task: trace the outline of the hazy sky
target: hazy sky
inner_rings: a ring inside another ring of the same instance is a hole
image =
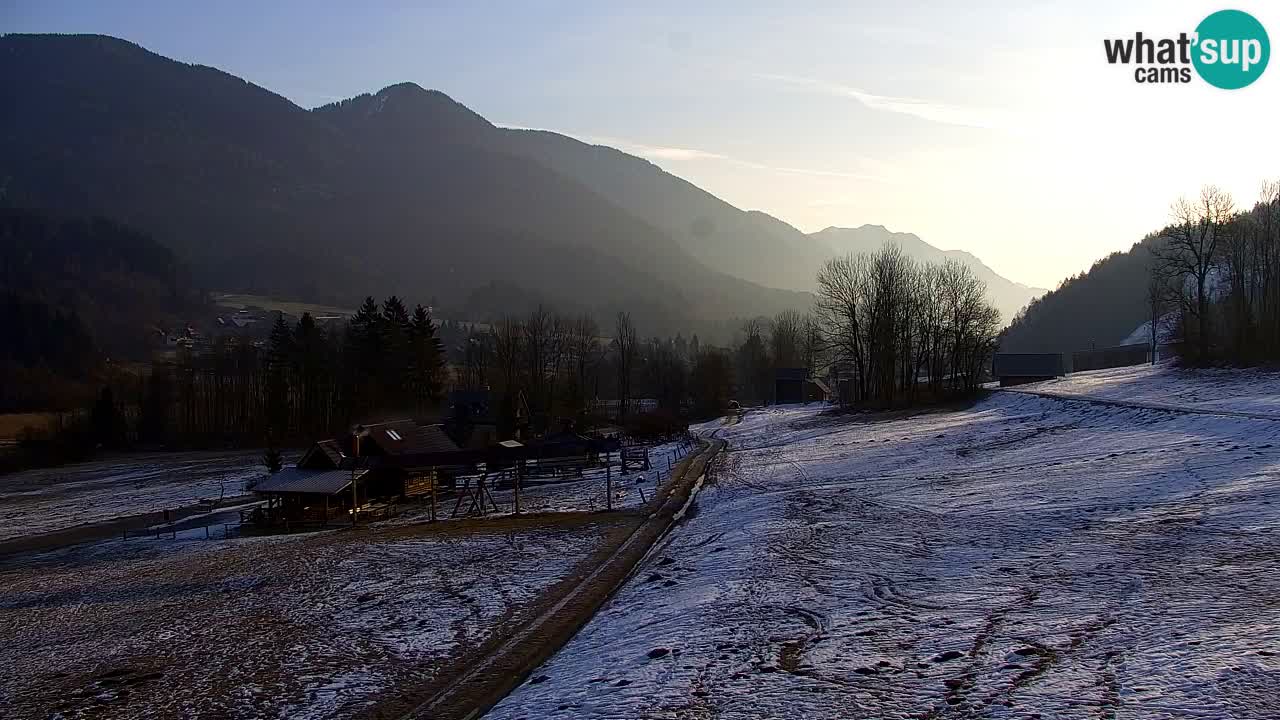
[[[870,223],[915,233],[938,247],[972,251],[1004,276],[1047,288],[1163,224],[1172,200],[1214,182],[1250,205],[1262,180],[1280,178],[1280,66],[1244,90],[1221,91],[1202,83],[1145,86],[1134,83],[1131,69],[1105,64],[1102,38],[1191,32],[1205,15],[1227,6],[1203,2],[984,2],[965,9],[957,2],[711,3],[558,3],[401,3],[237,2],[0,0],[0,31],[105,33],[129,39],[163,55],[222,68],[310,107],[407,80],[444,91],[497,124],[550,129],[639,154],[742,208],[764,210],[806,231]],[[1255,2],[1231,5],[1250,12],[1280,38],[1280,4]]]

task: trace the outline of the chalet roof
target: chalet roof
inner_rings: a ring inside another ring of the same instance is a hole
[[[353,475],[352,470],[308,470],[294,467],[283,469],[259,482],[252,490],[257,493],[298,493],[328,495],[337,494],[347,489],[350,485]],[[354,472],[356,479],[362,476],[368,471],[361,469]]]
[[[335,467],[340,466],[344,455],[336,440],[329,439],[316,443],[317,450],[324,453],[333,463]]]
[[[317,442],[307,450],[297,464],[298,467],[314,470],[325,469],[333,469],[341,467],[344,456],[343,451],[336,440],[323,440]]]
[[[456,451],[459,449],[444,431],[441,425],[420,426],[411,420],[404,420],[366,426],[369,434],[364,440],[373,442],[384,454],[393,456]]]

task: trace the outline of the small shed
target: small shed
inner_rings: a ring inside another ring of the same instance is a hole
[[[1063,353],[996,353],[993,359],[993,376],[999,380],[1001,386],[1009,386],[1052,379],[1066,375]]]
[[[807,397],[806,401],[829,403],[833,401],[834,397],[833,392],[829,384],[820,378],[811,378],[806,382]]]
[[[774,393],[774,404],[790,404],[806,402],[806,383],[808,376],[808,368],[775,368]]]

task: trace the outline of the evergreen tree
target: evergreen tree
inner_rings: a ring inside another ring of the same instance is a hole
[[[278,435],[288,434],[290,409],[289,396],[289,368],[293,353],[293,339],[291,330],[283,318],[283,313],[277,313],[277,317],[271,332],[267,357],[266,413],[269,429]]]
[[[382,311],[381,335],[382,339],[382,353],[380,359],[380,375],[384,396],[391,404],[402,405],[408,389],[407,384],[411,363],[410,342],[412,324],[407,309],[401,300],[396,296],[392,295],[384,301]]]
[[[283,466],[283,460],[282,455],[272,440],[263,455],[263,462],[267,469],[268,474],[274,474],[280,471]]]
[[[442,341],[436,336],[436,329],[428,310],[421,305],[417,305],[411,321],[410,334],[410,388],[419,409],[438,401],[442,391],[442,376],[444,361],[444,347]]]
[[[138,431],[139,439],[143,442],[165,444],[170,438],[169,423],[169,414],[173,399],[172,378],[167,367],[157,363],[152,369],[146,387],[141,406]]]
[[[325,399],[328,383],[327,379],[331,371],[325,334],[316,324],[310,313],[304,313],[294,328],[290,365],[295,384],[299,417],[299,427],[307,437],[323,433],[330,425]]]
[[[103,387],[91,411],[91,421],[96,442],[107,448],[118,447],[122,439],[122,419],[118,408],[115,402],[113,392],[110,387]]]
[[[343,392],[350,420],[358,419],[381,404],[379,375],[382,352],[382,337],[381,332],[382,318],[380,310],[372,296],[368,296],[348,324],[343,350],[345,379]]]

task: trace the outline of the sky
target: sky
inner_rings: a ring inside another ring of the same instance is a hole
[[[968,250],[1009,279],[1049,289],[1110,253],[1125,249],[1168,221],[1170,203],[1210,182],[1231,192],[1240,206],[1252,205],[1262,181],[1280,178],[1280,66],[1242,90],[1224,91],[1204,83],[1147,85],[1134,83],[1132,69],[1105,63],[1103,38],[1177,36],[1223,5],[1183,0],[1028,2],[763,2],[534,3],[459,2],[455,3],[244,2],[0,0],[0,32],[91,32],[122,37],[171,58],[219,67],[310,108],[405,81],[443,91],[498,125],[547,129],[638,154],[741,208],[763,210],[807,232],[872,223],[911,233],[940,248]],[[1252,2],[1232,6],[1252,13],[1275,37],[1280,34],[1280,3]]]

